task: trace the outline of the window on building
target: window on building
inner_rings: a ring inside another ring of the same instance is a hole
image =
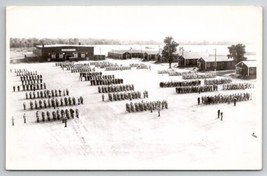
[[[63,59],[63,54],[61,54],[63,53],[59,54],[59,58],[62,59]]]
[[[85,58],[85,53],[81,53],[81,58]]]
[[[52,59],[56,59],[56,54],[54,53],[52,53],[51,56]]]

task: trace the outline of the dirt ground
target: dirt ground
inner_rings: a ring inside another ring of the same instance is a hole
[[[181,76],[171,76],[158,74],[157,70],[168,69],[168,64],[153,64],[148,62],[144,64],[151,65],[152,70],[105,71],[97,67],[97,71],[102,71],[104,75],[109,74],[114,74],[116,78],[123,78],[125,84],[135,84],[135,90],[149,91],[149,98],[142,101],[157,100],[167,100],[169,109],[161,111],[161,116],[157,117],[157,112],[147,112],[126,113],[125,106],[128,100],[113,102],[102,102],[101,95],[97,91],[97,86],[90,86],[89,82],[79,81],[79,74],[68,71],[64,71],[53,63],[39,63],[10,65],[7,69],[7,82],[6,97],[7,101],[6,132],[6,169],[13,169],[127,169],[180,169],[184,170],[191,169],[214,169],[218,170],[225,169],[261,169],[262,122],[261,109],[261,97],[256,93],[259,89],[257,80],[248,80],[255,84],[255,89],[247,90],[221,91],[221,85],[218,92],[183,94],[175,94],[175,88],[159,88],[159,81],[182,80]],[[67,121],[69,127],[65,128],[61,121],[53,121],[42,123],[36,123],[35,111],[23,110],[22,102],[30,103],[25,98],[25,92],[12,92],[12,86],[21,84],[18,77],[13,73],[9,73],[9,68],[25,68],[43,75],[43,80],[46,84],[48,89],[69,89],[70,95],[75,97],[84,96],[84,105],[75,106],[80,110],[80,118]],[[216,94],[229,94],[237,92],[250,92],[254,96],[251,102],[238,102],[236,107],[232,104],[197,105],[197,96]],[[130,60],[108,60],[124,65],[131,63],[139,63],[141,60],[134,59]],[[224,114],[223,121],[217,119],[217,112],[219,108]],[[27,123],[23,124],[23,115],[26,111]],[[15,126],[10,125],[12,115],[15,119]],[[233,82],[249,82],[237,79]],[[258,138],[252,136],[253,131]],[[184,69],[176,69],[184,72]],[[131,102],[141,101],[140,99]]]

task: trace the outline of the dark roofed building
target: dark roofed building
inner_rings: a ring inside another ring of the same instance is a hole
[[[243,77],[256,78],[257,68],[257,64],[255,60],[249,60],[245,61],[242,61],[236,64],[236,75],[239,76]]]
[[[209,57],[209,53],[207,52],[195,52],[187,51],[183,51],[178,53],[178,66],[181,67],[197,67],[197,61],[201,58],[205,58]]]
[[[206,57],[198,59],[197,64],[197,68],[198,66],[199,70],[230,70],[235,69],[235,61],[231,58],[226,57],[228,56],[216,56],[216,62],[215,60],[215,56],[209,56],[207,57]]]
[[[108,57],[114,59],[127,59],[131,58],[131,56],[129,52],[127,51],[129,50],[113,50],[109,52],[108,53]]]
[[[71,60],[69,61],[88,60],[94,60],[94,47],[85,45],[37,45],[35,50],[33,52],[36,56],[37,54],[37,61],[41,62],[54,61],[66,61]]]

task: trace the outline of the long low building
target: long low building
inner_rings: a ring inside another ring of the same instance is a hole
[[[209,57],[209,53],[207,52],[198,52],[184,51],[180,51],[177,53],[178,67],[197,67],[197,61],[201,58],[205,58]]]
[[[135,50],[132,49],[128,50],[112,50],[108,52],[108,57],[114,59],[123,59],[140,58],[146,60],[156,60],[160,58],[160,54],[159,51],[145,50]]]
[[[205,70],[231,70],[235,69],[235,61],[231,58],[226,57],[228,56],[217,56],[215,61],[215,56],[207,56],[209,57],[205,57],[198,59],[197,63],[197,67],[199,68],[199,70],[207,71]]]
[[[103,60],[105,59],[105,55],[94,55],[94,47],[85,45],[57,45],[47,45],[41,44],[43,45],[39,45],[35,46],[35,49],[34,49],[32,54],[27,53],[26,55],[25,53],[25,62],[46,62],[57,61],[55,62],[62,61],[73,61],[94,60]]]

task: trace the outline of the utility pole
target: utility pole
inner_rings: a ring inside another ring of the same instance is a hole
[[[216,48],[214,49],[215,53],[215,76],[216,74],[217,64],[216,60],[216,56],[217,52],[216,54],[217,50]]]

